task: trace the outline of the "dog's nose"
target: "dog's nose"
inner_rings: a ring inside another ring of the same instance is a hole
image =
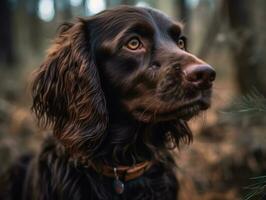
[[[215,80],[216,74],[216,73],[213,68],[209,65],[190,65],[184,70],[185,72],[185,76],[186,80],[201,87],[208,88],[212,86],[212,82]]]

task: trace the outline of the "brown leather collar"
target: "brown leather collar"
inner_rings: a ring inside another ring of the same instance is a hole
[[[149,161],[145,161],[132,166],[122,166],[112,167],[108,165],[100,164],[90,164],[89,168],[90,167],[93,168],[95,171],[105,176],[115,178],[119,178],[120,180],[127,181],[135,179],[141,176],[142,175],[152,166],[153,162]]]

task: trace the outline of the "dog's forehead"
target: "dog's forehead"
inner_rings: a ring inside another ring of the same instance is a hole
[[[158,10],[151,8],[147,8],[128,6],[120,6],[115,8],[107,10],[95,16],[97,17],[100,22],[100,28],[101,28],[103,32],[112,30],[113,33],[117,32],[118,33],[133,24],[136,23],[142,22],[150,25],[160,31],[168,30],[170,26],[171,27],[174,26],[178,29],[182,30],[182,26],[181,23],[178,23],[173,20],[168,16],[162,12]]]
[[[181,33],[183,28],[183,25],[179,22],[172,19],[167,15],[159,10],[151,8],[146,8],[148,12],[149,12],[152,17],[154,22],[156,25],[156,26],[160,32],[165,32],[169,33],[169,31],[173,31],[176,33]]]
[[[179,26],[180,30],[182,27],[181,23],[179,23],[170,18],[170,17],[161,11],[153,8],[142,8],[148,11],[147,12],[152,16],[153,20],[156,24],[158,26],[161,28],[163,28],[163,26],[170,26],[174,24],[175,25]]]

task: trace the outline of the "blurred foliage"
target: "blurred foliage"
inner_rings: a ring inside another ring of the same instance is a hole
[[[241,97],[236,99],[231,105],[230,108],[228,108],[222,113],[226,116],[230,116],[230,123],[235,121],[237,121],[239,125],[239,121],[243,120],[247,121],[252,124],[259,121],[264,123],[265,125],[266,113],[266,97],[259,92],[256,88],[253,88],[249,93]],[[243,188],[248,191],[246,195],[244,196],[244,200],[258,199],[262,199],[266,198],[266,176],[264,175],[265,176],[260,176],[252,178],[249,178],[252,180],[252,184],[251,184],[247,186]],[[238,119],[239,120],[234,120],[234,119]],[[248,118],[249,120],[246,119]]]

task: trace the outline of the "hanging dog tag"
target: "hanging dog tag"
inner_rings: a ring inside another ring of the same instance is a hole
[[[115,176],[114,185],[115,192],[118,194],[122,194],[124,191],[124,184],[123,182],[119,180],[119,177],[117,173],[117,169],[115,168],[114,167],[114,172]]]
[[[114,188],[116,193],[118,194],[122,194],[124,190],[124,183],[118,179],[117,179],[115,180],[114,181]]]

